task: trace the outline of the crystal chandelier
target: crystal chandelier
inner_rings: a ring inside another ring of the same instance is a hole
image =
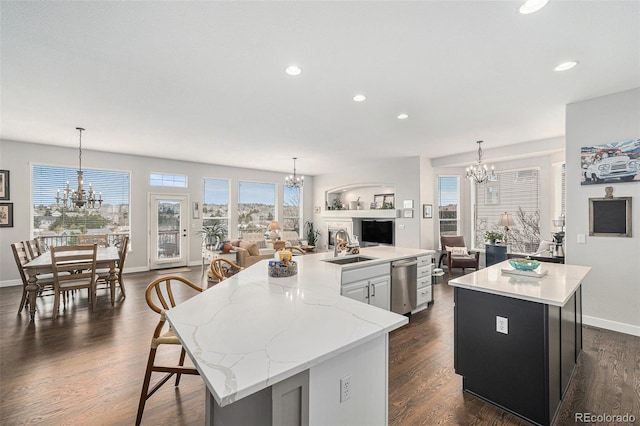
[[[297,157],[293,157],[294,163],[294,170],[292,175],[290,175],[285,178],[285,185],[292,188],[298,188],[303,187],[304,183],[304,176],[297,176],[296,172],[295,163],[297,159]]]
[[[497,179],[494,168],[495,167],[491,166],[490,172],[487,165],[482,163],[482,158],[483,152],[481,147],[482,141],[477,141],[478,145],[478,160],[476,165],[472,165],[466,168],[466,178],[470,180],[474,180],[477,184],[481,184],[486,182],[489,180],[493,180]]]
[[[70,188],[68,180],[66,183],[66,188],[61,192],[58,188],[56,195],[56,203],[59,207],[68,208],[76,207],[81,208],[96,209],[101,207],[102,201],[102,195],[100,192],[97,196],[90,182],[88,192],[84,190],[83,185],[82,156],[82,132],[86,129],[77,127],[80,142],[79,147],[79,167],[77,174],[78,185],[77,190],[73,191]]]

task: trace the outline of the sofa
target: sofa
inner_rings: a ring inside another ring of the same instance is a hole
[[[268,253],[261,253],[257,242],[253,241],[248,241],[238,239],[229,241],[233,250],[236,251],[236,263],[242,267],[247,267],[265,259],[272,259],[274,251],[273,249],[267,249]]]

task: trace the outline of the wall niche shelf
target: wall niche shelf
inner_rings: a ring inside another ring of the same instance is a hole
[[[383,183],[376,182],[372,183],[365,183],[351,184],[333,188],[325,191],[325,205],[323,211],[323,216],[349,217],[369,217],[375,218],[379,217],[390,218],[396,218],[395,204],[392,208],[381,209],[377,208],[373,209],[371,208],[375,203],[380,201],[380,195],[386,196],[385,201],[389,201],[393,204],[395,189],[394,185]],[[368,212],[366,216],[358,212]]]
[[[399,210],[393,209],[368,209],[364,210],[360,210],[324,210],[321,216],[324,218],[329,218],[333,217],[338,218],[399,218]]]

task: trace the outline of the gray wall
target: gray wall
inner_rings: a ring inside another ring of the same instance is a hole
[[[231,207],[237,204],[237,186],[238,180],[275,183],[277,187],[277,216],[282,217],[281,199],[284,179],[287,175],[280,173],[199,163],[100,152],[83,149],[83,168],[98,168],[131,171],[131,207],[130,218],[132,249],[127,261],[127,272],[148,270],[148,213],[147,209],[149,193],[162,193],[187,195],[190,201],[202,201],[202,177],[231,179]],[[11,188],[11,197],[10,202],[14,203],[14,228],[0,228],[0,285],[19,285],[19,277],[10,246],[14,242],[30,239],[31,209],[31,163],[77,167],[78,153],[77,148],[64,148],[37,144],[0,140],[0,169],[10,170]],[[189,187],[185,189],[153,187],[149,187],[149,175],[150,171],[180,174],[188,176]],[[193,265],[201,265],[201,237],[195,233],[202,227],[202,220],[190,219],[189,263]],[[303,220],[310,219],[313,213],[312,200],[313,177],[305,175],[305,189],[303,193]],[[236,230],[236,223],[232,221],[230,229]]]
[[[583,287],[584,321],[588,324],[633,334],[640,335],[640,182],[612,183],[581,186],[580,181],[580,157],[581,147],[640,138],[640,88],[568,105],[566,111],[567,177],[567,259],[569,263],[591,266],[592,270],[585,280]],[[604,186],[613,186],[615,197],[632,196],[633,238],[612,237],[589,237],[588,199],[605,197]],[[577,234],[586,234],[586,244],[577,244]]]

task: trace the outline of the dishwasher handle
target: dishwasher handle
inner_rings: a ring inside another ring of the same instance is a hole
[[[401,268],[413,266],[418,264],[418,261],[416,260],[410,260],[406,261],[401,261],[393,262],[392,264],[392,268],[397,268],[401,267]]]

